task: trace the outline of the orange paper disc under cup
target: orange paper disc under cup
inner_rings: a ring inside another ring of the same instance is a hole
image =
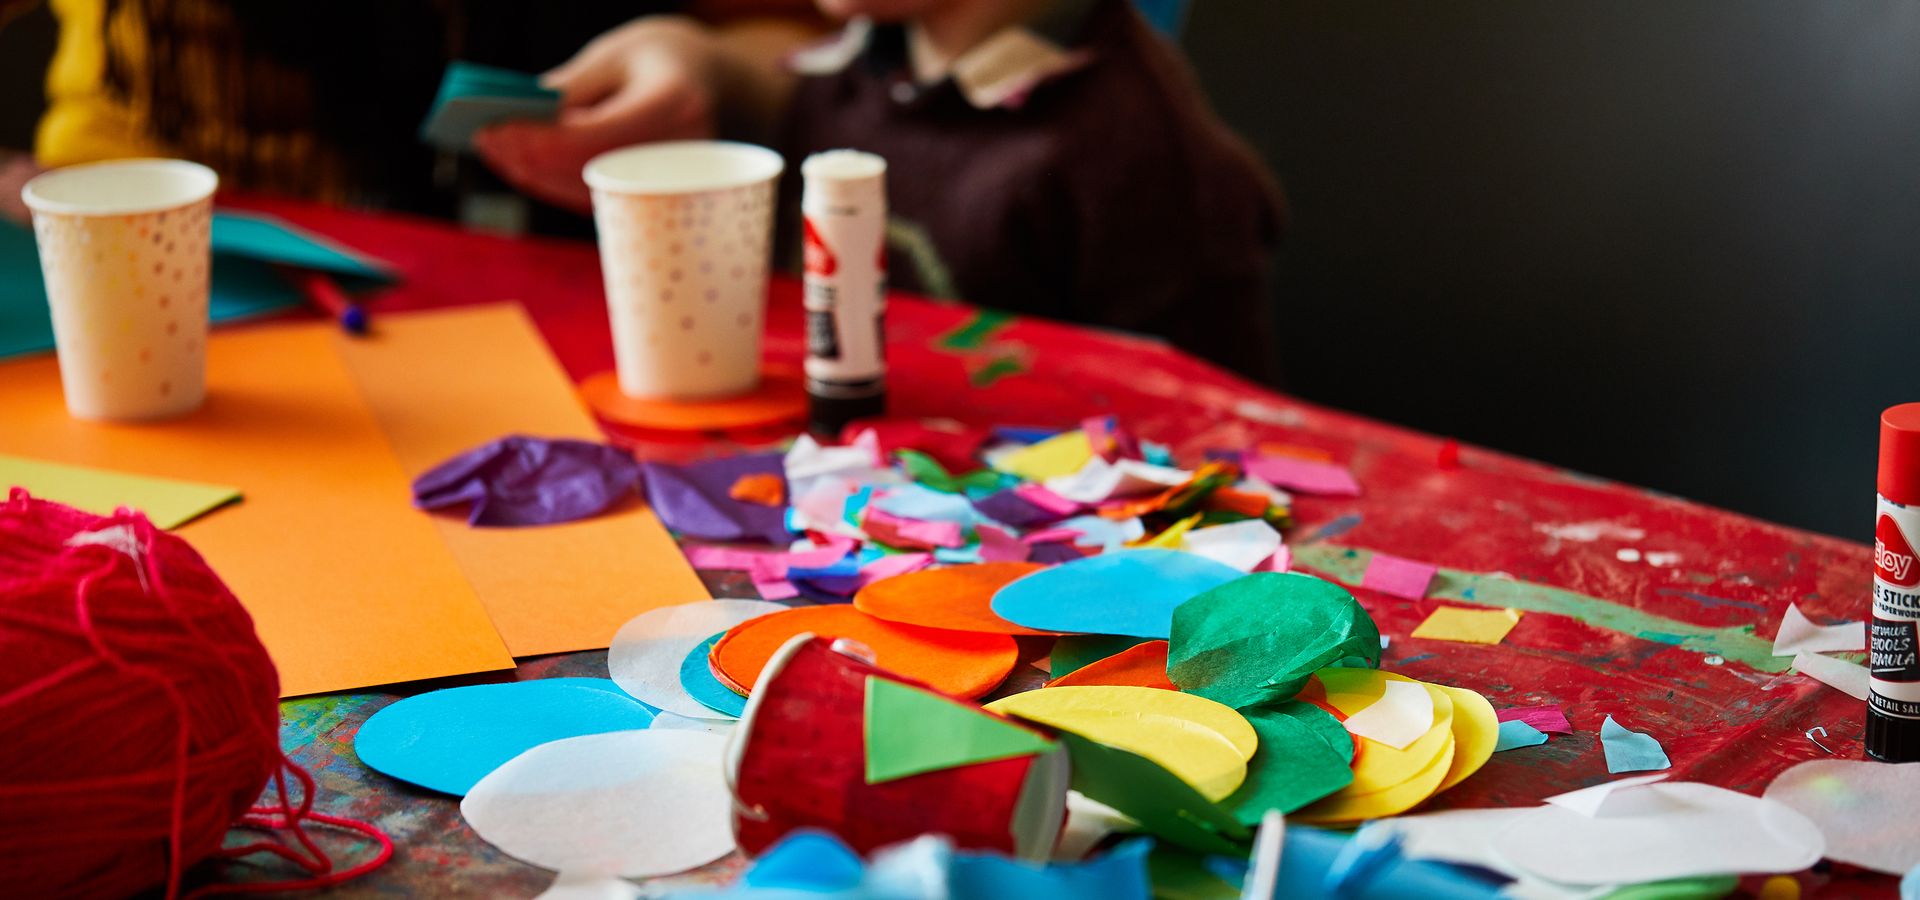
[[[1043,564],[1018,562],[990,562],[921,570],[880,580],[861,589],[852,600],[855,607],[876,617],[893,622],[941,629],[1011,635],[1052,635],[1057,633],[1031,629],[1007,621],[991,612],[992,595],[1007,584],[1047,567]]]
[[[879,619],[845,604],[789,609],[750,620],[726,632],[713,646],[709,659],[713,670],[727,685],[744,693],[751,691],[763,667],[778,649],[797,634],[810,633],[829,639],[846,638],[871,648],[879,666],[951,695],[973,699],[985,695],[1006,679],[1017,661],[1018,649],[1012,637],[904,625]]]
[[[579,387],[581,396],[596,416],[616,424],[668,431],[701,431],[738,429],[800,419],[805,416],[808,402],[802,376],[788,368],[763,368],[760,384],[752,391],[743,395],[705,400],[677,400],[634,397],[621,392],[616,373],[609,371],[589,376]]]

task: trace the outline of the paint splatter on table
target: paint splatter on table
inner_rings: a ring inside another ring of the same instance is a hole
[[[1770,656],[1770,637],[1789,600],[1816,617],[1861,618],[1866,611],[1870,572],[1868,548],[1469,446],[1454,452],[1444,440],[1306,404],[1255,386],[1148,340],[901,297],[891,308],[889,332],[893,413],[978,423],[1064,427],[1095,411],[1117,413],[1135,432],[1193,460],[1208,448],[1241,448],[1266,440],[1323,451],[1350,467],[1364,489],[1360,498],[1299,498],[1289,539],[1298,567],[1356,586],[1373,550],[1442,566],[1429,597],[1414,602],[1356,590],[1391,641],[1382,666],[1416,678],[1479,690],[1497,707],[1561,704],[1577,730],[1542,745],[1498,754],[1480,774],[1426,808],[1517,805],[1607,779],[1597,731],[1607,715],[1661,740],[1674,763],[1672,775],[1753,793],[1794,762],[1827,756],[1804,732],[1820,725],[1838,756],[1859,758],[1863,704],[1786,670],[1786,659]],[[298,205],[249,203],[393,262],[407,280],[377,302],[374,313],[519,299],[575,379],[612,367],[597,258],[589,243],[477,237],[425,222]],[[381,691],[290,700],[283,705],[283,742],[319,778],[322,810],[377,821],[400,845],[393,864],[344,890],[359,894],[460,893],[527,896],[545,887],[551,876],[498,854],[464,827],[454,800],[395,783],[360,766],[350,744],[360,722],[394,698],[450,684],[437,682]],[[1406,636],[1439,604],[1516,608],[1527,613],[1502,644],[1488,646],[1416,639]],[[646,457],[681,458],[722,452],[785,435],[682,436],[623,432],[614,436]],[[770,360],[797,364],[804,351],[798,284],[774,283],[766,351]],[[604,651],[523,660],[516,671],[470,681],[604,674]],[[1822,874],[1804,877],[1803,887],[1848,895],[1890,891],[1890,880]],[[707,573],[716,596],[755,596],[742,574]],[[707,883],[727,880],[740,864],[732,859],[678,880]]]

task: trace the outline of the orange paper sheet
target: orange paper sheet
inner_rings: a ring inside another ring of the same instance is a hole
[[[597,440],[603,439],[546,344],[518,305],[503,304],[378,317],[372,336],[360,339],[335,334],[337,347],[386,432],[399,462],[412,477],[473,446],[510,434]],[[711,597],[655,514],[636,498],[606,515],[571,523],[527,528],[473,528],[459,511],[411,515],[432,523],[474,588],[514,657],[607,647],[622,623],[647,610]]]
[[[285,696],[511,667],[511,656],[432,520],[409,507],[409,478],[336,350],[338,326],[318,322],[221,332],[208,343],[208,403],[182,419],[133,426],[82,422],[67,417],[52,356],[0,364],[0,452],[187,480],[239,485],[246,493],[242,504],[179,528],[246,606],[278,669]]]

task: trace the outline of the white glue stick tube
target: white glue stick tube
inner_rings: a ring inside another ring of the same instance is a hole
[[[808,345],[805,373],[810,402],[810,426],[814,431],[836,436],[848,422],[885,412],[885,233],[886,229],[885,160],[877,155],[853,150],[834,150],[810,156],[800,167],[804,182],[802,201],[805,265],[804,288]]]

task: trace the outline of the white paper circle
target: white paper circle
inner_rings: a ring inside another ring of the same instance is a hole
[[[463,816],[476,833],[512,857],[577,878],[585,876],[649,877],[681,872],[721,858],[736,847],[731,828],[731,798],[721,768],[726,739],[701,732],[677,730],[635,730],[583,736],[542,744],[514,758],[478,782],[460,804]]]
[[[1493,850],[1511,864],[1547,880],[1577,885],[1636,883],[1715,874],[1755,874],[1797,872],[1819,861],[1826,846],[1819,829],[1806,817],[1783,804],[1704,784],[1667,782],[1631,789],[1659,794],[1646,803],[1635,803],[1633,814],[1589,816],[1560,806],[1546,805],[1509,824],[1494,837]]]
[[[781,604],[757,600],[717,599],[654,609],[640,615],[623,625],[612,640],[608,657],[609,677],[633,697],[658,708],[692,718],[726,720],[734,718],[699,703],[681,687],[680,670],[688,655],[704,640],[747,620],[789,608]]]
[[[1920,865],[1920,840],[1914,836],[1914,811],[1920,808],[1920,763],[1896,764],[1850,760],[1818,760],[1799,763],[1778,776],[1766,789],[1765,798],[1783,803],[1810,818],[1825,835],[1829,859],[1899,876]]]

